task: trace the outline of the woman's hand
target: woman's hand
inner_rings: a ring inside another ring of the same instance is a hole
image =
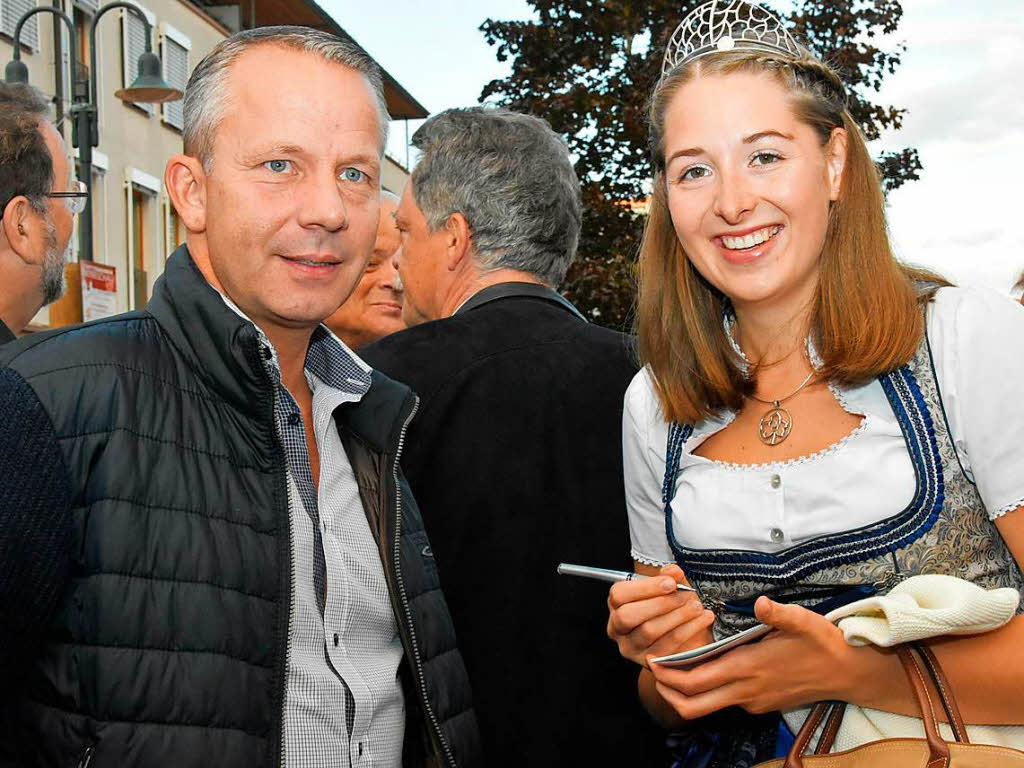
[[[662,567],[654,578],[617,583],[612,586],[608,597],[609,617],[607,628],[608,636],[617,643],[621,654],[642,666],[647,666],[647,657],[663,655],[701,646],[712,641],[710,627],[715,618],[712,612],[705,609],[695,594],[676,590],[676,583],[686,583],[683,573],[676,564]]]
[[[755,605],[757,619],[777,630],[758,643],[737,647],[717,658],[688,669],[673,669],[650,663],[658,694],[685,720],[692,720],[730,706],[737,706],[756,714],[808,705],[821,700],[854,700],[856,692],[873,676],[881,674],[881,685],[895,678],[884,676],[893,666],[887,656],[872,649],[853,648],[847,644],[841,631],[822,616],[799,606],[776,603],[762,596]]]

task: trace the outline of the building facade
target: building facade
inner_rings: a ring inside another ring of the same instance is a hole
[[[110,305],[120,312],[144,307],[169,255],[186,237],[165,190],[162,177],[167,158],[181,151],[182,102],[158,105],[124,103],[113,94],[135,79],[138,56],[145,50],[145,26],[133,14],[116,9],[102,16],[96,28],[96,61],[99,144],[93,151],[92,183],[93,261],[114,268],[117,300]],[[219,42],[239,29],[276,24],[300,24],[326,30],[352,40],[323,9],[308,0],[254,0],[241,4],[178,0],[134,0],[153,26],[153,50],[160,54],[166,82],[182,91],[194,66]],[[75,23],[75,39],[49,14],[36,14],[22,29],[22,60],[28,65],[30,82],[53,99],[53,116],[71,148],[71,122],[67,115],[73,87],[85,87],[70,82],[69,56],[75,56],[79,82],[88,77],[90,58],[88,27],[100,4],[95,0],[54,0]],[[79,257],[81,246],[78,232],[74,238],[75,259],[68,267],[69,292],[64,299],[42,310],[32,323],[34,328],[53,327],[83,320]],[[14,27],[21,15],[36,5],[36,0],[0,0],[0,56],[5,64],[12,58]],[[385,93],[393,121],[426,117],[427,111],[385,72]],[[381,182],[385,188],[400,194],[409,173],[398,161],[386,156]]]

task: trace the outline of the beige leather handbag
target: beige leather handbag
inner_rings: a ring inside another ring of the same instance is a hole
[[[935,655],[926,645],[917,644],[898,646],[897,652],[916,696],[922,716],[926,738],[895,738],[876,741],[840,753],[828,754],[841,725],[846,704],[842,702],[822,702],[815,706],[801,728],[787,757],[761,763],[754,768],[1024,768],[1024,752],[1007,747],[971,744],[952,691]],[[927,684],[931,679],[955,738],[953,743],[946,743],[940,735],[931,692]],[[822,724],[821,735],[812,754],[807,754],[812,738]]]

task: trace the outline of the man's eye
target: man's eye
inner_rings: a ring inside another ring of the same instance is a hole
[[[356,182],[360,182],[366,178],[366,174],[362,171],[358,169],[350,167],[345,169],[342,174],[342,178],[347,181]]]
[[[272,160],[264,163],[266,168],[274,173],[283,173],[291,169],[291,162],[286,160]]]

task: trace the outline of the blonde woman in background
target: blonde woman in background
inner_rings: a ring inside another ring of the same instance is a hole
[[[790,39],[775,19],[756,6],[733,2],[702,5],[681,44],[676,37],[649,111],[656,177],[641,255],[637,323],[643,367],[625,396],[624,461],[633,555],[638,572],[666,577],[618,584],[610,592],[608,631],[623,655],[640,665],[639,692],[648,710],[667,727],[737,707],[749,713],[773,713],[832,698],[905,715],[918,712],[896,656],[879,648],[848,646],[840,630],[815,612],[888,588],[910,574],[952,574],[986,587],[1024,588],[1024,403],[1018,395],[1024,376],[1024,310],[1004,297],[950,286],[943,278],[896,262],[888,240],[880,179],[836,73]],[[969,723],[1024,724],[1024,620],[1019,616],[998,631],[934,643]],[[691,669],[668,669],[648,662],[650,657],[700,646],[758,621],[774,626],[774,634]],[[722,764],[742,765],[772,756],[776,720],[755,723],[717,750]],[[696,586],[700,599],[675,593],[674,580]]]

